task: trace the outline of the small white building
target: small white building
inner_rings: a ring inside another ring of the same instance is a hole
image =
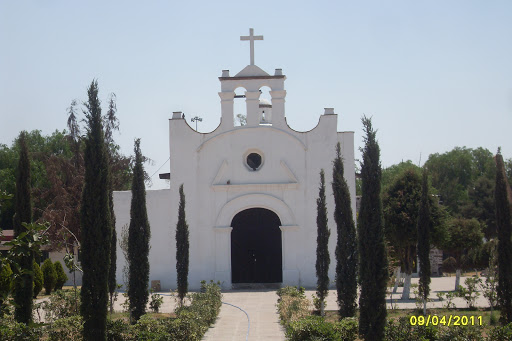
[[[262,40],[263,36],[254,36],[251,28],[250,35],[240,39],[250,41],[251,63],[232,77],[228,70],[223,70],[220,82],[221,117],[219,126],[211,133],[199,133],[188,125],[181,112],[174,112],[169,122],[170,169],[170,188],[165,190],[147,190],[148,217],[151,227],[150,280],[160,280],[162,289],[176,288],[176,261],[175,230],[178,216],[179,186],[183,184],[186,197],[186,217],[190,232],[189,289],[198,289],[201,280],[219,280],[225,289],[239,283],[272,283],[312,287],[316,286],[315,263],[316,258],[317,212],[316,201],[318,197],[321,167],[325,170],[330,236],[329,249],[331,254],[330,279],[334,281],[336,228],[333,216],[334,204],[332,193],[332,162],[335,156],[335,146],[340,141],[346,176],[352,200],[352,209],[355,213],[354,132],[337,132],[338,117],[332,108],[326,108],[316,127],[306,132],[295,131],[288,126],[285,115],[285,76],[279,68],[271,75],[254,64],[254,40]],[[129,223],[131,192],[114,192],[117,235],[120,239],[122,226]],[[235,89],[243,88],[246,102],[247,123],[243,126],[234,126]],[[120,283],[125,260],[118,245],[117,279]],[[260,89],[265,86],[269,88],[270,100],[260,99]]]

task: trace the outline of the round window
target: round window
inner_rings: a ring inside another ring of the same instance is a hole
[[[247,157],[246,162],[247,160],[247,165],[253,170],[255,171],[256,170],[261,166],[262,160],[262,156],[257,153],[250,153]]]

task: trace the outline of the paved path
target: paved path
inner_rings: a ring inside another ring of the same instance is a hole
[[[277,297],[275,290],[267,290],[249,291],[246,290],[242,291],[231,291],[223,293],[223,302],[229,303],[241,308],[249,315],[250,325],[248,340],[274,340],[276,341],[285,340],[284,331],[281,325],[280,325],[276,307]],[[241,341],[246,340],[248,324],[248,319],[244,312],[239,309],[229,305],[223,304],[218,318],[215,324],[207,332],[202,340],[209,341]]]

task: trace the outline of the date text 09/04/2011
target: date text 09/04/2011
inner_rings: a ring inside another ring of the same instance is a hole
[[[421,316],[416,316],[412,315],[409,320],[410,325],[415,326],[415,325],[422,326],[428,326],[430,325],[435,326],[439,325],[448,326],[468,326],[481,325],[483,324],[483,320],[482,316],[451,315],[441,316],[433,315]]]

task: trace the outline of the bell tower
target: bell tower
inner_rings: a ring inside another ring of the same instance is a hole
[[[222,119],[220,129],[224,131],[230,130],[234,128],[234,105],[235,89],[242,86],[245,90],[244,97],[245,95],[247,118],[247,127],[253,127],[261,125],[259,124],[271,125],[277,128],[285,127],[285,111],[284,106],[286,94],[286,90],[284,90],[284,83],[286,76],[282,74],[282,69],[275,69],[274,75],[269,74],[254,64],[254,42],[257,40],[263,40],[263,36],[255,36],[251,27],[249,36],[240,36],[241,41],[250,41],[250,64],[231,78],[228,70],[223,70],[222,75],[219,79],[221,83],[221,91],[219,95],[221,99],[221,107]],[[271,110],[264,111],[271,113],[270,115],[265,115],[265,120],[262,120],[263,116],[263,110],[260,109],[260,87],[267,86],[271,89],[270,93],[271,97]]]

